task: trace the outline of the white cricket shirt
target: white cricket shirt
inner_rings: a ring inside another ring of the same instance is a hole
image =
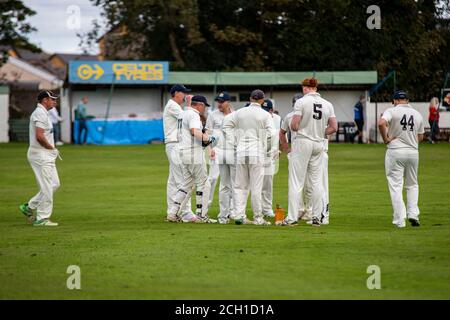
[[[163,121],[164,135],[165,143],[178,142],[177,125],[178,127],[178,119],[180,115],[183,111],[182,107],[177,103],[174,100],[170,99],[167,103],[164,109],[163,114]]]
[[[272,145],[268,146],[268,138],[274,139],[275,133],[272,116],[266,111],[264,111],[258,103],[253,103],[246,107],[242,108],[232,113],[223,124],[223,130],[229,140],[234,134],[236,145],[236,153],[238,158],[248,156],[260,158],[264,158],[267,154],[267,152],[273,150]]]
[[[36,128],[38,127],[44,129],[44,135],[49,144],[54,147],[53,125],[49,116],[49,112],[46,110],[44,106],[38,103],[36,108],[31,115],[30,119],[29,128],[29,144],[30,148],[36,149],[47,150],[37,141],[36,136]]]
[[[295,115],[300,115],[302,117],[297,134],[297,137],[304,137],[314,141],[322,142],[325,138],[325,133],[328,123],[329,118],[335,117],[333,105],[328,101],[322,98],[319,93],[313,92],[315,93],[309,93],[297,101],[294,106]]]
[[[223,123],[225,116],[226,115],[219,110],[216,110],[209,114],[209,115],[206,121],[205,127],[208,132],[213,135],[218,139],[217,141],[216,148],[221,149],[223,149],[224,145],[223,130],[222,132]],[[233,112],[233,110],[230,111]]]
[[[403,105],[398,105],[385,110],[382,117],[388,124],[388,136],[396,138],[386,146],[390,149],[409,148],[418,149],[418,134],[424,134],[424,127],[423,118],[420,113],[411,107],[410,105],[405,104]]]
[[[191,129],[197,129],[202,130],[202,124],[199,113],[198,111],[188,106],[185,111],[182,111],[178,120],[178,149],[185,154],[189,153],[193,154],[195,153],[199,154],[203,154],[202,142],[194,137],[191,133]]]

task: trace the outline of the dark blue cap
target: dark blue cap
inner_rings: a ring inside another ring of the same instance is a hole
[[[228,92],[221,92],[215,99],[215,101],[222,102],[226,101],[230,101],[231,99],[231,98]]]
[[[196,95],[191,98],[191,103],[198,102],[198,103],[202,103],[206,106],[208,107],[210,106],[207,101],[206,97],[200,95]]]
[[[185,86],[180,84],[177,84],[173,86],[170,90],[170,94],[172,94],[172,95],[176,92],[181,92],[186,93],[191,92],[191,90],[186,88]]]
[[[401,100],[408,99],[408,95],[405,91],[399,90],[394,93],[393,98],[395,100]]]
[[[273,109],[273,104],[271,100],[269,99],[265,99],[264,102],[261,107],[266,111],[268,111],[268,112]]]

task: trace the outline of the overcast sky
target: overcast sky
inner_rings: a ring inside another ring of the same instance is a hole
[[[92,22],[95,18],[101,21],[99,8],[92,5],[89,0],[23,0],[24,4],[28,7],[36,11],[36,15],[29,18],[31,25],[38,29],[37,31],[29,35],[30,41],[36,44],[45,51],[51,53],[59,52],[60,53],[82,53],[78,46],[79,40],[75,33],[80,32],[86,32],[92,29]],[[77,13],[79,9],[80,19],[77,18]],[[79,21],[79,28],[78,30],[77,20]]]

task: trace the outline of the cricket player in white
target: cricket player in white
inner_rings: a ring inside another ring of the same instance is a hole
[[[235,224],[243,224],[270,225],[270,222],[264,220],[262,212],[261,194],[263,185],[265,157],[274,153],[271,140],[274,138],[274,132],[273,121],[269,113],[263,110],[261,106],[264,102],[264,93],[260,90],[254,90],[250,95],[251,104],[232,113],[224,123],[223,128],[224,134],[227,140],[237,143],[236,148],[236,172],[234,192],[233,194],[235,201]],[[246,214],[246,207],[249,190],[251,193],[251,199],[254,221],[247,219]]]
[[[405,227],[405,219],[408,219],[412,226],[419,227],[419,209],[418,204],[419,188],[417,179],[419,159],[418,143],[423,140],[424,130],[423,118],[420,113],[413,109],[408,103],[408,97],[405,91],[398,91],[394,94],[393,101],[394,107],[387,109],[383,114],[378,124],[380,132],[387,147],[385,162],[385,167],[393,209],[393,224],[400,228]],[[404,203],[402,194],[404,183],[406,190],[407,204],[406,208]]]
[[[323,199],[323,188],[322,184],[324,145],[325,136],[330,135],[337,131],[337,124],[334,109],[331,103],[321,97],[317,90],[317,80],[314,78],[306,78],[302,83],[304,97],[300,99],[296,102],[294,107],[295,113],[292,118],[290,127],[292,131],[296,132],[296,136],[293,140],[290,161],[292,161],[292,172],[289,172],[289,204],[288,213],[290,217],[299,212],[299,194],[303,191],[306,179],[311,178],[312,196],[312,226],[320,226],[323,213],[326,208]]]
[[[218,216],[218,222],[222,224],[226,224],[229,222],[229,218],[234,216],[233,194],[233,190],[235,175],[234,146],[232,145],[226,148],[227,145],[224,138],[222,129],[223,127],[224,119],[234,111],[230,103],[231,96],[226,92],[222,92],[215,99],[219,109],[211,113],[208,117],[206,124],[207,133],[214,136],[218,139],[216,147],[212,148],[210,152],[212,159],[217,163],[220,173],[219,202],[220,212]],[[214,192],[214,185],[212,181],[211,184],[210,193]]]
[[[210,182],[210,195],[208,205],[209,208],[213,202],[215,189],[220,175],[219,158],[223,143],[223,139],[218,139],[217,147],[213,148],[208,148],[209,160],[209,171],[208,178]],[[226,115],[221,110],[221,106],[219,102],[218,108],[219,110],[216,110],[210,113],[207,118],[205,128],[208,134],[218,137],[222,135],[222,127],[223,119]],[[221,102],[229,101],[230,97],[227,92],[222,92],[216,97],[215,101],[220,102],[216,99],[221,99]],[[222,100],[224,97],[229,100]]]
[[[40,190],[29,202],[20,206],[21,211],[34,226],[57,226],[58,224],[50,220],[53,209],[53,193],[61,186],[56,167],[56,159],[59,155],[58,151],[55,147],[52,123],[48,111],[56,106],[57,96],[50,91],[41,91],[38,96],[38,103],[36,108],[30,117],[29,130],[29,138],[30,142],[27,157],[29,162],[34,172]],[[34,211],[36,211],[36,217],[34,217]]]
[[[208,206],[209,208],[212,204],[214,199],[215,190],[220,176],[220,170],[218,161],[213,152],[214,151],[212,148],[208,148],[209,165],[208,178],[210,185],[210,193],[208,202]],[[211,115],[209,115],[208,118],[209,119]]]
[[[265,170],[263,182],[262,197],[262,210],[263,214],[267,217],[274,217],[275,215],[273,211],[273,183],[274,175],[277,169],[278,154],[276,154],[274,158],[272,155],[266,157],[265,166]],[[279,134],[282,122],[281,117],[273,112],[273,104],[270,99],[266,99],[262,105],[262,109],[266,111],[271,115],[275,132],[275,136],[273,140],[272,138],[273,150],[278,151],[279,147]]]
[[[312,217],[311,192],[312,190],[310,186],[311,185],[310,176],[307,176],[303,192],[299,194],[299,212],[290,212],[281,225],[284,226],[292,226],[297,225],[297,223],[300,218],[304,220],[310,221]],[[291,150],[289,146],[287,135],[290,134],[292,142],[295,139],[296,133],[291,130],[290,127],[291,120],[295,113],[294,109],[284,117],[280,130],[279,137],[280,145],[280,149],[287,154],[288,160],[288,164],[289,172],[293,171],[292,165],[293,167],[294,162],[290,160],[290,154]],[[303,94],[299,93],[293,96],[292,107],[293,108],[297,100],[303,97]]]
[[[163,116],[163,121],[166,155],[169,161],[169,175],[167,183],[167,216],[173,208],[170,207],[174,204],[175,200],[174,196],[181,185],[183,180],[183,176],[181,164],[177,147],[178,143],[178,119],[183,110],[181,106],[186,99],[186,93],[191,91],[182,85],[174,85],[170,90],[171,98],[167,103],[164,109]],[[184,222],[188,222],[191,220],[195,220],[191,207],[191,201],[188,200],[182,210],[183,213],[182,218]]]
[[[168,220],[174,222],[180,221],[180,213],[181,209],[189,198],[193,190],[196,189],[196,222],[214,223],[218,221],[209,218],[207,214],[208,210],[209,191],[210,185],[208,178],[203,146],[204,147],[212,143],[216,138],[207,134],[202,132],[203,126],[200,118],[200,114],[204,114],[205,110],[209,105],[205,97],[201,96],[193,96],[191,100],[191,107],[186,108],[181,114],[178,120],[178,127],[179,143],[178,148],[180,155],[183,178],[182,182],[174,197],[174,202],[170,208]]]
[[[320,221],[322,225],[328,225],[329,223],[329,194],[328,171],[328,166],[329,158],[328,154],[329,144],[329,138],[325,136],[324,145],[324,151],[322,163],[323,168],[322,172],[322,176],[323,190],[324,191],[323,198],[323,203],[325,207],[322,213],[322,216]]]
[[[208,173],[208,178],[210,185],[210,192],[208,204],[208,209],[212,205],[214,198],[215,191],[220,175],[220,171],[218,161],[214,154],[214,148],[208,147],[207,150],[209,168]],[[214,128],[215,123],[217,126],[217,122],[213,115],[216,111],[210,111],[207,117],[206,122],[204,127],[211,136],[213,134],[217,136],[220,130],[222,129]]]

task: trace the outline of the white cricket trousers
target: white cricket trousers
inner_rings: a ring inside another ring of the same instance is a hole
[[[406,148],[399,149],[388,149],[386,153],[385,164],[386,173],[393,209],[393,224],[404,227],[406,218],[410,218],[418,220],[420,212],[418,206],[419,189],[417,177],[418,173],[419,155],[418,150]],[[407,205],[406,208],[403,200],[403,185],[405,185],[407,201]]]
[[[29,148],[27,156],[29,162],[34,172],[37,183],[40,189],[38,193],[33,198],[29,200],[28,204],[30,208],[37,211],[37,220],[48,219],[51,217],[53,206],[53,198],[54,192],[61,186],[56,167],[56,162],[57,152],[49,150],[44,150]]]
[[[216,158],[216,160],[211,160],[210,158],[209,163],[209,172],[208,177],[210,184],[210,194],[208,203],[208,207],[210,207],[214,199],[214,195],[218,179],[219,179],[220,173],[219,165]]]
[[[328,152],[324,151],[322,162],[323,168],[322,173],[323,173],[322,177],[323,187],[323,203],[324,207],[321,220],[321,223],[329,223],[329,192],[328,171],[328,165],[329,159]]]
[[[202,217],[207,217],[208,209],[208,204],[210,189],[210,183],[208,178],[206,162],[204,160],[204,156],[194,158],[200,161],[197,163],[191,159],[190,151],[184,153],[186,154],[181,153],[183,179],[179,189],[177,191],[174,198],[174,203],[169,214],[172,215],[176,214],[180,216],[181,209],[191,195],[195,188],[196,190],[196,208],[197,206],[196,214]]]
[[[312,220],[312,185],[311,176],[307,175],[302,193],[299,194],[299,210],[296,214],[292,212],[288,216],[286,220],[290,222],[298,221],[300,214],[303,220]],[[324,152],[322,161],[323,169],[322,184],[323,182],[323,197],[324,209],[322,214],[321,223],[329,223],[329,195],[328,172],[328,153]],[[290,154],[288,154],[289,168],[289,172],[291,172],[291,165],[294,165],[290,159]]]
[[[255,221],[263,219],[261,197],[264,175],[264,164],[263,160],[257,157],[253,157],[245,156],[247,157],[238,158],[237,161],[236,167],[235,186],[233,195],[235,199],[235,215],[236,219],[246,219],[246,208],[249,191],[251,194],[251,202],[253,213],[253,217]]]
[[[269,162],[271,163],[266,163],[264,167],[264,174],[262,192],[261,196],[262,200],[262,210],[263,214],[273,214],[273,184],[275,169],[276,165],[274,161]]]
[[[318,142],[305,138],[298,137],[293,141],[292,150],[290,154],[289,169],[289,181],[288,185],[289,191],[289,196],[288,217],[298,217],[301,195],[304,191],[305,183],[308,179],[311,183],[311,191],[312,213],[312,218],[317,218],[320,222],[324,209],[322,177],[323,175],[323,162],[324,146],[323,142]]]
[[[169,175],[167,183],[167,213],[174,211],[172,207],[175,202],[175,196],[183,181],[183,172],[180,159],[179,152],[177,147],[177,143],[169,143],[165,145],[166,151],[166,155],[169,161]],[[181,211],[185,214],[192,213],[191,202],[189,198],[185,205]]]
[[[234,164],[219,164],[220,176],[219,198],[219,202],[220,212],[218,218],[220,222],[227,222],[229,218],[235,218],[235,213],[234,209],[235,207],[233,193],[234,187],[235,185],[236,167]]]

